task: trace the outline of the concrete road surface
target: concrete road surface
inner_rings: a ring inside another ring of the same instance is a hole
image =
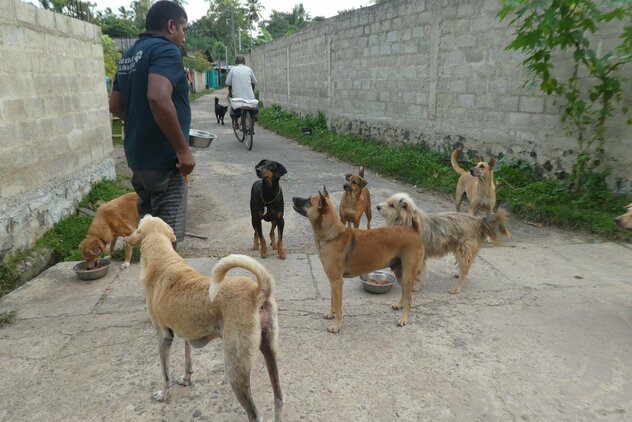
[[[430,260],[422,290],[416,293],[408,327],[396,327],[399,313],[390,308],[399,298],[400,286],[381,296],[364,292],[358,278],[347,279],[344,288],[344,323],[340,335],[329,334],[322,315],[329,305],[330,289],[315,248],[308,222],[291,209],[291,196],[307,196],[325,185],[338,203],[345,173],[357,171],[356,166],[334,160],[258,127],[251,153],[236,141],[229,126],[215,123],[212,101],[215,94],[225,101],[225,90],[195,101],[193,128],[215,132],[219,137],[209,148],[195,151],[197,166],[190,183],[188,233],[209,238],[188,237],[179,250],[193,266],[208,275],[216,259],[231,252],[253,255],[249,205],[250,187],[255,180],[254,165],[263,158],[278,160],[289,169],[282,181],[286,214],[285,240],[288,258],[280,261],[273,251],[262,263],[275,275],[280,327],[280,369],[287,421],[562,421],[632,420],[632,245],[606,242],[578,233],[566,232],[511,220],[512,239],[483,247],[461,295],[446,292],[455,283],[453,257]],[[0,421],[242,421],[247,419],[224,377],[222,343],[220,339],[193,353],[194,371],[192,387],[173,386],[170,403],[152,402],[151,393],[162,386],[156,337],[146,314],[138,262],[122,272],[114,265],[105,278],[92,281],[77,280],[71,262],[58,264],[0,301],[0,311],[16,310],[18,320],[0,329]],[[374,205],[398,191],[406,191],[428,212],[453,211],[453,200],[384,178],[367,168],[366,174]],[[272,390],[261,355],[255,357],[252,379],[253,395],[265,421],[273,418]],[[177,378],[183,369],[183,342],[177,338],[172,349],[172,370]],[[372,227],[385,224],[375,211]]]

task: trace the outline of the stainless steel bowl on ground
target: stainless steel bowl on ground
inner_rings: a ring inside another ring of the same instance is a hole
[[[189,144],[191,147],[202,148],[208,148],[211,144],[213,140],[217,138],[215,134],[205,131],[191,129],[189,133]]]
[[[376,271],[369,273],[366,280],[362,279],[362,283],[365,290],[369,292],[374,293],[380,294],[389,292],[396,281],[396,277],[389,272],[385,271]]]
[[[92,280],[100,278],[106,275],[109,269],[111,262],[109,259],[99,259],[96,264],[95,268],[89,270],[85,269],[85,261],[80,262],[73,267],[73,271],[75,272],[79,279],[84,280]]]

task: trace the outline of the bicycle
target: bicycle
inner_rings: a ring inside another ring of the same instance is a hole
[[[230,99],[232,109],[241,109],[241,115],[238,119],[238,129],[233,124],[233,131],[238,141],[242,143],[245,141],[246,148],[250,151],[253,145],[254,127],[253,113],[259,101],[255,100],[250,101],[237,98]]]

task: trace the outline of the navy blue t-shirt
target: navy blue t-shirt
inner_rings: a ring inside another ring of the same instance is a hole
[[[125,113],[125,135],[124,148],[129,167],[133,170],[153,170],[174,168],[177,161],[176,153],[171,144],[154,119],[147,97],[148,77],[150,73],[160,74],[170,80],[173,85],[172,100],[175,106],[180,126],[187,140],[188,138],[191,119],[191,110],[188,97],[189,85],[183,63],[182,54],[177,45],[160,34],[142,33],[135,44],[125,52],[119,62],[113,88],[122,94]]]

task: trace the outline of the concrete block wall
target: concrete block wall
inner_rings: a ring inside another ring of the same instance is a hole
[[[89,191],[91,183],[104,178],[115,178],[114,161],[108,158],[112,149],[111,134],[100,31],[97,26],[61,15],[15,0],[0,0],[0,87],[0,172],[3,176],[0,180],[0,258],[9,251],[27,247],[62,217],[72,212],[83,195]]]
[[[369,136],[390,143],[426,143],[436,150],[449,152],[458,141],[464,143],[467,155],[492,156],[524,161],[543,174],[571,171],[577,141],[565,135],[553,99],[523,86],[528,77],[521,64],[523,58],[519,53],[504,50],[512,38],[512,29],[495,18],[501,3],[496,0],[391,0],[377,5],[348,12],[256,49],[251,53],[250,62],[257,76],[260,99],[266,104],[278,104],[287,109],[313,114],[323,111],[330,126],[340,131]],[[611,182],[613,189],[630,192],[632,155],[629,151],[632,129],[620,118],[609,132],[606,149],[613,168]],[[617,37],[617,31],[608,36]]]

